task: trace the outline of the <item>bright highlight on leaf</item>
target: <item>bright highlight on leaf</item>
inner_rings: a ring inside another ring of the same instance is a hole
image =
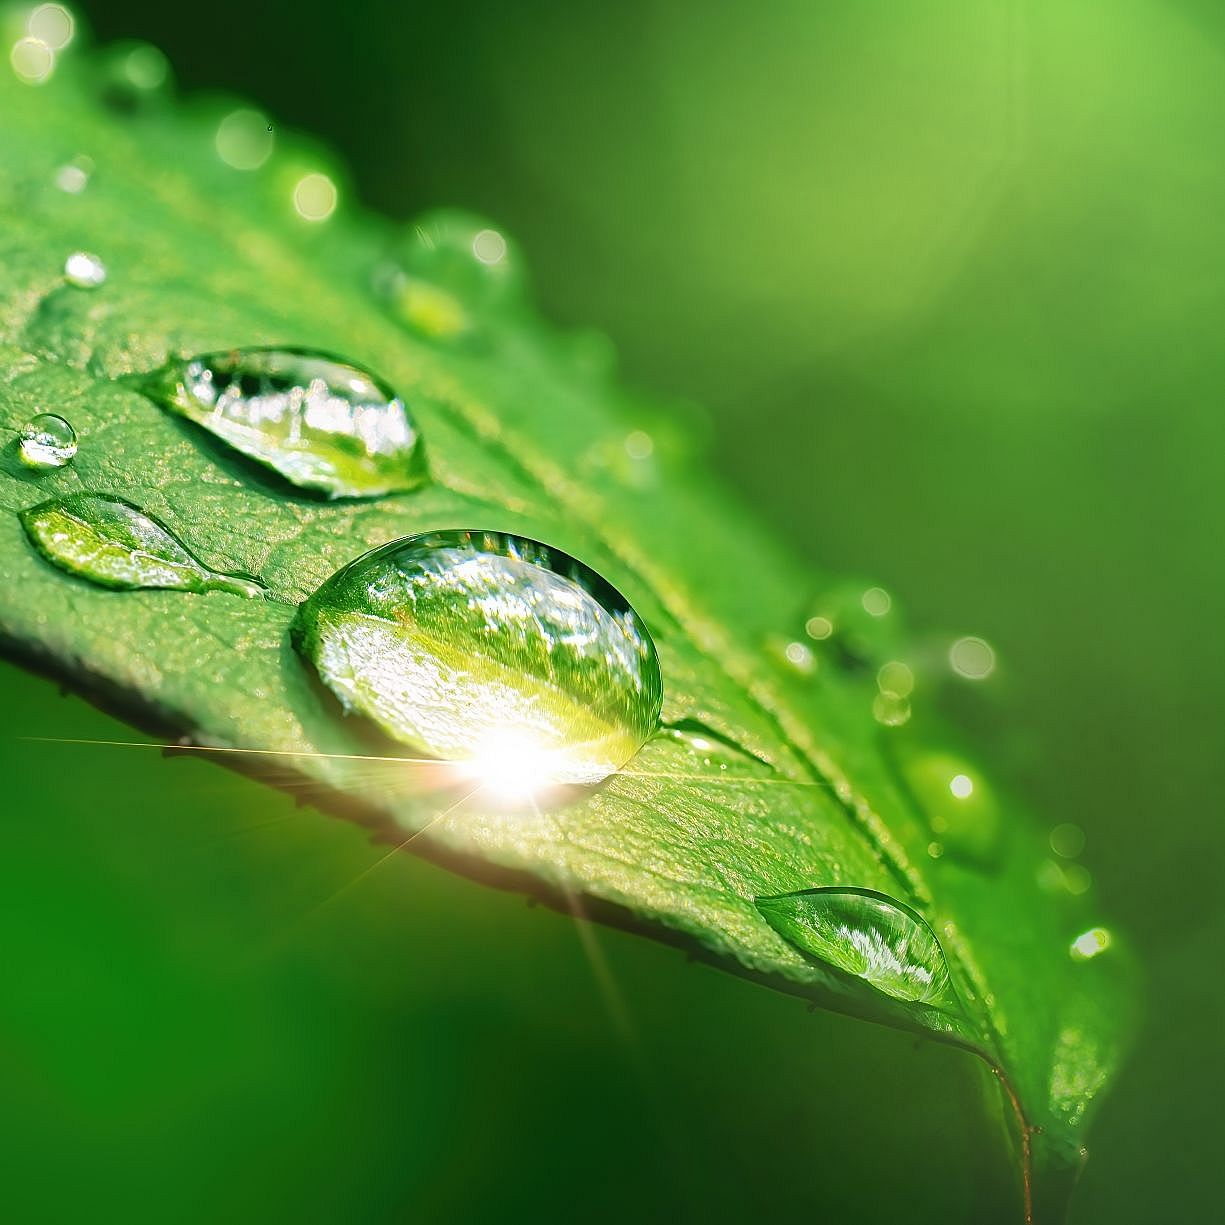
[[[595,784],[625,765],[658,726],[663,686],[654,644],[632,608],[616,590],[578,560],[538,542],[499,533],[452,531],[411,536],[374,550],[343,568],[302,605],[294,625],[294,643],[346,707],[368,716],[392,737],[427,755],[472,763],[473,772],[502,790],[519,791],[552,784]]]

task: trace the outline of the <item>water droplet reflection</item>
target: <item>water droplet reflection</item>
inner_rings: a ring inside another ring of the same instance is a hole
[[[1111,947],[1113,940],[1111,933],[1103,927],[1094,927],[1077,936],[1073,941],[1069,950],[1071,957],[1078,961],[1087,961],[1105,952]]]
[[[898,1001],[923,1004],[955,1013],[961,1009],[938,938],[921,915],[893,899],[872,890],[830,887],[755,899],[757,908],[771,926],[802,952],[866,982],[876,990]]]
[[[338,201],[338,190],[331,177],[319,172],[312,172],[299,179],[293,189],[293,205],[299,216],[312,223],[317,223],[327,220],[335,211]]]
[[[60,4],[48,3],[37,6],[30,14],[27,25],[29,35],[43,42],[53,51],[59,51],[66,47],[74,38],[75,22],[72,12]]]
[[[994,671],[996,661],[994,649],[984,639],[976,637],[964,637],[955,641],[950,648],[949,655],[950,665],[955,673],[968,680],[984,680]]]
[[[1078,857],[1084,849],[1086,840],[1084,830],[1079,826],[1073,823],[1061,823],[1052,829],[1049,836],[1049,840],[1052,851],[1062,858],[1072,859]]]
[[[77,250],[67,257],[64,267],[64,276],[71,285],[83,289],[92,289],[103,285],[107,278],[107,270],[101,259],[92,253]]]
[[[870,615],[874,617],[882,617],[888,614],[892,606],[892,599],[890,595],[883,587],[872,587],[863,592],[861,599],[863,609]]]
[[[47,413],[35,416],[21,430],[18,445],[19,458],[25,466],[35,469],[51,469],[65,467],[75,457],[78,445],[76,432],[70,423],[60,415]]]
[[[41,39],[29,36],[18,39],[13,45],[10,52],[10,62],[14,72],[20,81],[29,85],[38,85],[44,83],[51,76],[55,62],[55,55],[52,49]]]
[[[881,693],[890,694],[898,698],[907,698],[912,694],[915,683],[914,673],[907,664],[896,660],[885,663],[879,670],[877,676],[878,689]]]
[[[268,117],[261,112],[247,108],[239,108],[229,113],[220,121],[215,136],[215,145],[218,155],[227,165],[242,171],[254,171],[265,163],[271,154],[275,143],[275,134],[270,130]]]
[[[347,709],[359,711],[395,739],[433,757],[470,763],[479,779],[491,746],[513,733],[518,757],[527,759],[536,785],[597,783],[623,766],[658,728],[663,684],[654,645],[629,602],[595,572],[557,549],[520,537],[481,531],[443,531],[408,537],[378,548],[344,567],[301,606],[293,628],[293,642]]]
[[[889,693],[878,693],[873,701],[872,712],[876,721],[887,727],[894,728],[900,727],[907,723],[911,716],[911,708],[908,700]]]
[[[54,181],[56,188],[68,194],[79,194],[85,189],[93,172],[94,164],[91,158],[81,155],[59,168],[55,171]]]

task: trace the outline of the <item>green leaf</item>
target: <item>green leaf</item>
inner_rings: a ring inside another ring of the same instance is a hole
[[[877,688],[875,672],[904,640],[883,592],[856,601],[872,614],[845,636],[825,631],[866,590],[804,572],[779,534],[762,529],[694,467],[684,436],[660,411],[629,397],[514,297],[467,313],[461,344],[447,327],[420,326],[421,302],[462,297],[472,278],[431,286],[433,263],[418,259],[388,293],[386,256],[405,247],[394,226],[351,208],[342,175],[315,147],[278,132],[276,152],[257,169],[237,170],[216,156],[223,106],[107,108],[107,74],[68,55],[38,89],[0,72],[6,143],[0,178],[0,423],[12,440],[36,413],[57,411],[75,426],[80,449],[70,466],[31,472],[8,445],[0,471],[1,634],[9,650],[138,711],[147,727],[191,738],[249,769],[282,758],[325,787],[330,806],[469,873],[531,889],[560,904],[581,893],[600,917],[686,944],[720,965],[833,1008],[965,1046],[1001,1077],[1006,1127],[1042,1219],[1059,1216],[1079,1164],[1086,1114],[1120,1058],[1130,997],[1121,942],[1078,939],[1101,923],[1090,902],[1061,888],[1036,827],[1014,800],[995,792],[990,846],[967,835],[968,854],[933,858],[928,769],[908,772],[912,752],[957,753],[926,698],[912,700]],[[409,534],[471,528],[520,534],[572,554],[623,593],[654,637],[663,678],[666,728],[605,784],[525,814],[477,796],[458,805],[364,718],[345,718],[289,644],[294,607],[360,553]],[[386,379],[412,415],[430,452],[430,484],[380,499],[324,501],[306,496],[139,392],[135,384],[194,355],[260,347],[321,349]],[[66,574],[32,548],[18,516],[32,507],[84,493],[121,496],[222,572],[257,574],[272,598],[242,600],[226,592],[114,591]],[[799,949],[763,918],[758,899],[834,887],[886,895],[935,933],[962,1014],[955,1026],[932,1021],[950,1014],[875,988],[846,964]],[[340,183],[340,208],[322,221],[299,216],[306,184],[315,201],[321,173]],[[77,251],[97,252],[107,276],[91,289],[64,277],[65,260]],[[59,169],[86,154],[96,167],[82,191],[58,187]],[[654,448],[643,445],[642,420],[656,420]],[[811,617],[813,646],[791,649]],[[496,262],[505,248],[486,236],[484,254]]]

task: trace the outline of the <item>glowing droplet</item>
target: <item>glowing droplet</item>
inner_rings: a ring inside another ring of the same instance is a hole
[[[60,51],[71,42],[74,34],[75,21],[71,12],[62,5],[51,3],[40,5],[33,10],[28,18],[27,29],[29,35],[43,42],[53,51]]]
[[[304,219],[313,223],[322,222],[331,216],[335,210],[338,202],[338,191],[332,179],[326,175],[318,172],[313,172],[302,177],[295,185],[293,191],[293,202],[295,210]]]
[[[805,630],[809,637],[817,641],[827,640],[833,634],[833,622],[827,617],[818,615],[810,617],[805,624]]]
[[[817,664],[816,657],[811,647],[800,641],[776,641],[773,645],[782,662],[791,670],[805,676],[810,675],[815,671]]]
[[[31,542],[48,562],[67,572],[113,590],[162,589],[191,592],[222,591],[249,597],[264,595],[263,585],[249,576],[215,572],[198,561],[163,524],[124,499],[104,494],[80,493],[45,502],[21,512],[20,519]]]
[[[1100,927],[1094,927],[1077,936],[1073,941],[1070,947],[1070,954],[1074,960],[1083,961],[1089,960],[1108,950],[1113,942],[1111,934],[1107,929]]]
[[[67,257],[64,267],[64,276],[69,283],[77,288],[88,289],[96,288],[104,284],[107,278],[107,270],[101,259],[92,253],[77,250]]]
[[[61,166],[55,172],[54,181],[56,188],[68,194],[80,194],[87,186],[94,167],[93,160],[83,155],[76,158],[71,162]]]
[[[65,467],[75,456],[78,448],[77,435],[71,424],[61,416],[47,413],[35,416],[22,428],[18,445],[19,459],[28,467],[36,469],[49,469]]]
[[[1050,832],[1049,839],[1051,849],[1062,858],[1075,858],[1081,854],[1085,845],[1085,833],[1081,827],[1072,823],[1063,823],[1054,827]]]
[[[486,228],[478,232],[474,237],[472,243],[472,250],[475,257],[482,263],[488,265],[495,265],[502,262],[507,257],[508,247],[506,239],[501,233],[493,229]]]
[[[1003,818],[997,798],[987,780],[958,755],[947,751],[926,749],[903,739],[895,741],[891,738],[887,747],[902,782],[923,819],[950,858],[979,867],[993,867],[998,863],[1003,843]]]
[[[872,890],[830,887],[755,899],[758,910],[776,931],[807,956],[860,979],[889,998],[955,1012],[961,1008],[938,937],[921,915],[903,904]]]
[[[43,40],[33,37],[24,37],[17,40],[13,45],[10,52],[10,61],[15,74],[23,83],[31,85],[41,84],[49,78],[54,68],[55,60],[55,53]]]
[[[275,143],[275,136],[271,129],[266,115],[253,109],[239,108],[229,113],[220,121],[215,136],[215,146],[219,157],[228,165],[238,170],[253,171],[263,165],[271,154]]]
[[[892,606],[892,598],[886,590],[880,587],[872,587],[863,592],[861,599],[862,606],[867,613],[874,617],[882,617],[888,614]]]
[[[890,694],[898,698],[908,698],[913,691],[915,682],[913,670],[904,663],[896,660],[885,663],[878,671],[877,680],[879,692]]]
[[[564,553],[529,539],[492,532],[442,531],[403,538],[365,554],[332,576],[301,606],[293,627],[293,643],[347,709],[367,716],[392,737],[432,757],[467,762],[477,779],[500,770],[489,759],[504,760],[508,746],[537,784],[594,784],[621,768],[657,729],[662,702],[662,681],[654,643],[627,600],[596,573]]]
[[[138,380],[139,387],[166,407],[201,426],[239,452],[272,469],[298,487],[321,491],[331,497],[369,497],[415,489],[428,479],[420,432],[403,400],[376,375],[352,363],[307,349],[255,347],[198,355]]]
[[[892,728],[903,726],[911,717],[910,701],[890,693],[877,693],[873,703],[872,710],[874,718],[884,726]]]
[[[976,637],[963,637],[953,643],[949,652],[950,664],[954,672],[966,679],[973,680],[982,680],[991,675],[995,666],[995,651],[984,639]]]

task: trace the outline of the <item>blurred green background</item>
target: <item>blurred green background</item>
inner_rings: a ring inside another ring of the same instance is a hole
[[[168,52],[182,89],[224,88],[252,98],[283,124],[320,133],[347,158],[363,202],[400,218],[441,202],[485,210],[522,242],[545,310],[566,326],[599,325],[615,340],[628,381],[706,406],[713,462],[767,520],[821,566],[871,575],[897,593],[919,633],[983,633],[1001,654],[996,677],[957,702],[989,760],[1051,821],[1081,824],[1100,913],[1129,932],[1146,965],[1148,1028],[1096,1123],[1073,1222],[1205,1220],[1219,1216],[1224,836],[1221,827],[1225,580],[1210,561],[1224,534],[1225,12],[1204,0],[1102,0],[566,4],[553,0],[438,6],[358,0],[314,18],[296,6],[100,0],[84,12],[100,37],[146,37]],[[17,741],[18,734],[125,738],[124,727],[7,665],[1,754],[10,785],[0,898],[3,1197],[17,1220],[589,1220],[994,1220],[1008,1197],[1008,1175],[974,1108],[979,1074],[954,1053],[824,1013],[701,967],[639,938],[596,932],[400,855],[321,908],[320,903],[382,855],[360,831],[196,759]]]

